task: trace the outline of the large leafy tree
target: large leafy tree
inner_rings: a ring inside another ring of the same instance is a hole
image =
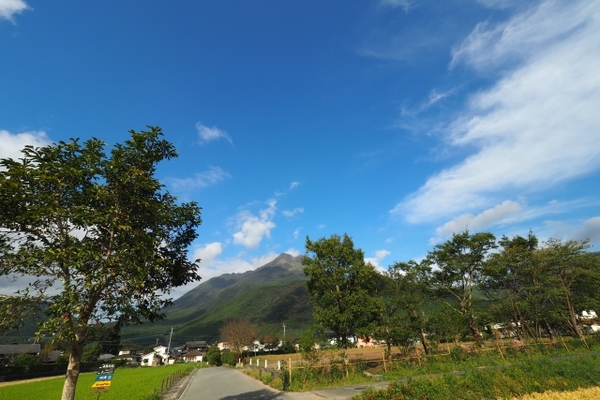
[[[84,346],[92,325],[111,320],[118,326],[163,318],[161,310],[172,302],[168,296],[173,288],[199,279],[196,262],[188,261],[187,248],[197,236],[196,230],[201,222],[199,206],[193,202],[180,204],[164,188],[154,175],[158,163],[178,156],[174,146],[164,139],[160,128],[150,126],[148,131],[130,131],[131,137],[122,144],[115,145],[107,155],[103,141],[93,138],[82,143],[77,139],[37,148],[26,145],[19,160],[5,159],[0,160],[0,275],[24,277],[30,282],[28,286],[3,302],[0,323],[11,324],[37,307],[47,315],[39,325],[39,336],[50,335],[53,339],[67,342],[70,353],[62,399],[73,400]]]
[[[451,239],[441,244],[436,245],[433,250],[429,252],[423,263],[431,267],[430,282],[435,291],[436,297],[450,308],[451,312],[457,312],[463,316],[475,341],[481,342],[479,327],[478,315],[475,308],[474,291],[481,279],[482,269],[491,249],[496,247],[495,238],[493,234],[486,232],[472,234],[466,230],[460,233],[454,233]]]
[[[317,241],[306,239],[306,254],[303,259],[304,271],[308,278],[307,287],[310,296],[314,303],[313,315],[316,321],[334,332],[339,345],[344,349],[344,359],[347,360],[347,350],[350,336],[360,334],[368,335],[372,330],[382,307],[381,299],[377,294],[378,289],[379,275],[371,264],[364,262],[364,253],[359,249],[355,249],[351,238],[346,234],[342,237],[333,234],[330,238],[322,238]]]
[[[557,239],[549,239],[543,248],[538,251],[540,262],[544,269],[548,271],[553,278],[551,283],[555,290],[555,295],[550,300],[567,327],[578,337],[583,337],[579,324],[577,315],[586,309],[598,307],[600,298],[600,260],[586,250],[590,247],[587,241],[577,241],[571,240],[563,242]]]
[[[555,279],[550,270],[544,267],[540,260],[540,252],[536,236],[531,231],[527,237],[516,236],[512,238],[503,236],[499,242],[500,250],[490,255],[483,268],[483,277],[481,286],[485,294],[491,301],[491,310],[495,317],[502,319],[507,330],[520,326],[524,334],[536,339],[540,337],[542,327],[551,332],[552,312],[550,299],[554,297],[557,290]],[[521,335],[521,329],[515,329],[516,335]]]
[[[413,342],[418,337],[421,341],[424,351],[429,354],[430,348],[425,331],[426,318],[423,312],[423,308],[430,296],[430,292],[427,281],[427,275],[430,269],[412,260],[408,262],[397,262],[390,266],[383,276],[384,287],[382,297],[384,305],[375,335],[379,339],[386,341],[388,354],[390,354],[392,345],[406,346]]]

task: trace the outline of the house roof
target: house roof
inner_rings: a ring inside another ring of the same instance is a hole
[[[185,346],[189,348],[192,347],[207,347],[208,345],[206,341],[190,341],[185,343]]]
[[[186,353],[181,356],[184,357],[192,357],[203,356],[204,354],[204,352],[197,350],[193,350],[191,351]]]
[[[40,344],[10,344],[8,345],[0,345],[0,354],[36,354],[40,352],[41,348]]]

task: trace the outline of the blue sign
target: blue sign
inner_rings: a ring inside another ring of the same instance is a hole
[[[108,381],[112,380],[113,374],[99,374],[101,375],[97,375],[95,380],[98,381]]]

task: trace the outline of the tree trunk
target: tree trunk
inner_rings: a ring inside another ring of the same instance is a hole
[[[69,361],[66,374],[66,377],[63,388],[62,396],[61,400],[75,400],[75,391],[81,367],[81,359],[83,351],[83,344],[75,340],[70,343],[70,350]]]
[[[430,353],[430,347],[424,331],[423,329],[420,329],[420,335],[422,344],[425,354],[429,355]]]
[[[475,343],[477,346],[481,345],[483,341],[482,340],[481,335],[480,335],[475,316],[471,314],[468,319],[468,322],[469,328],[473,336]]]
[[[545,324],[548,335],[551,341],[554,341],[555,339],[553,331],[550,325],[547,320],[544,320],[544,324]]]

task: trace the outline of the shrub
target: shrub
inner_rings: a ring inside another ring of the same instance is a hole
[[[212,366],[218,366],[222,365],[221,354],[221,353],[218,347],[209,347],[207,353],[207,362]]]

